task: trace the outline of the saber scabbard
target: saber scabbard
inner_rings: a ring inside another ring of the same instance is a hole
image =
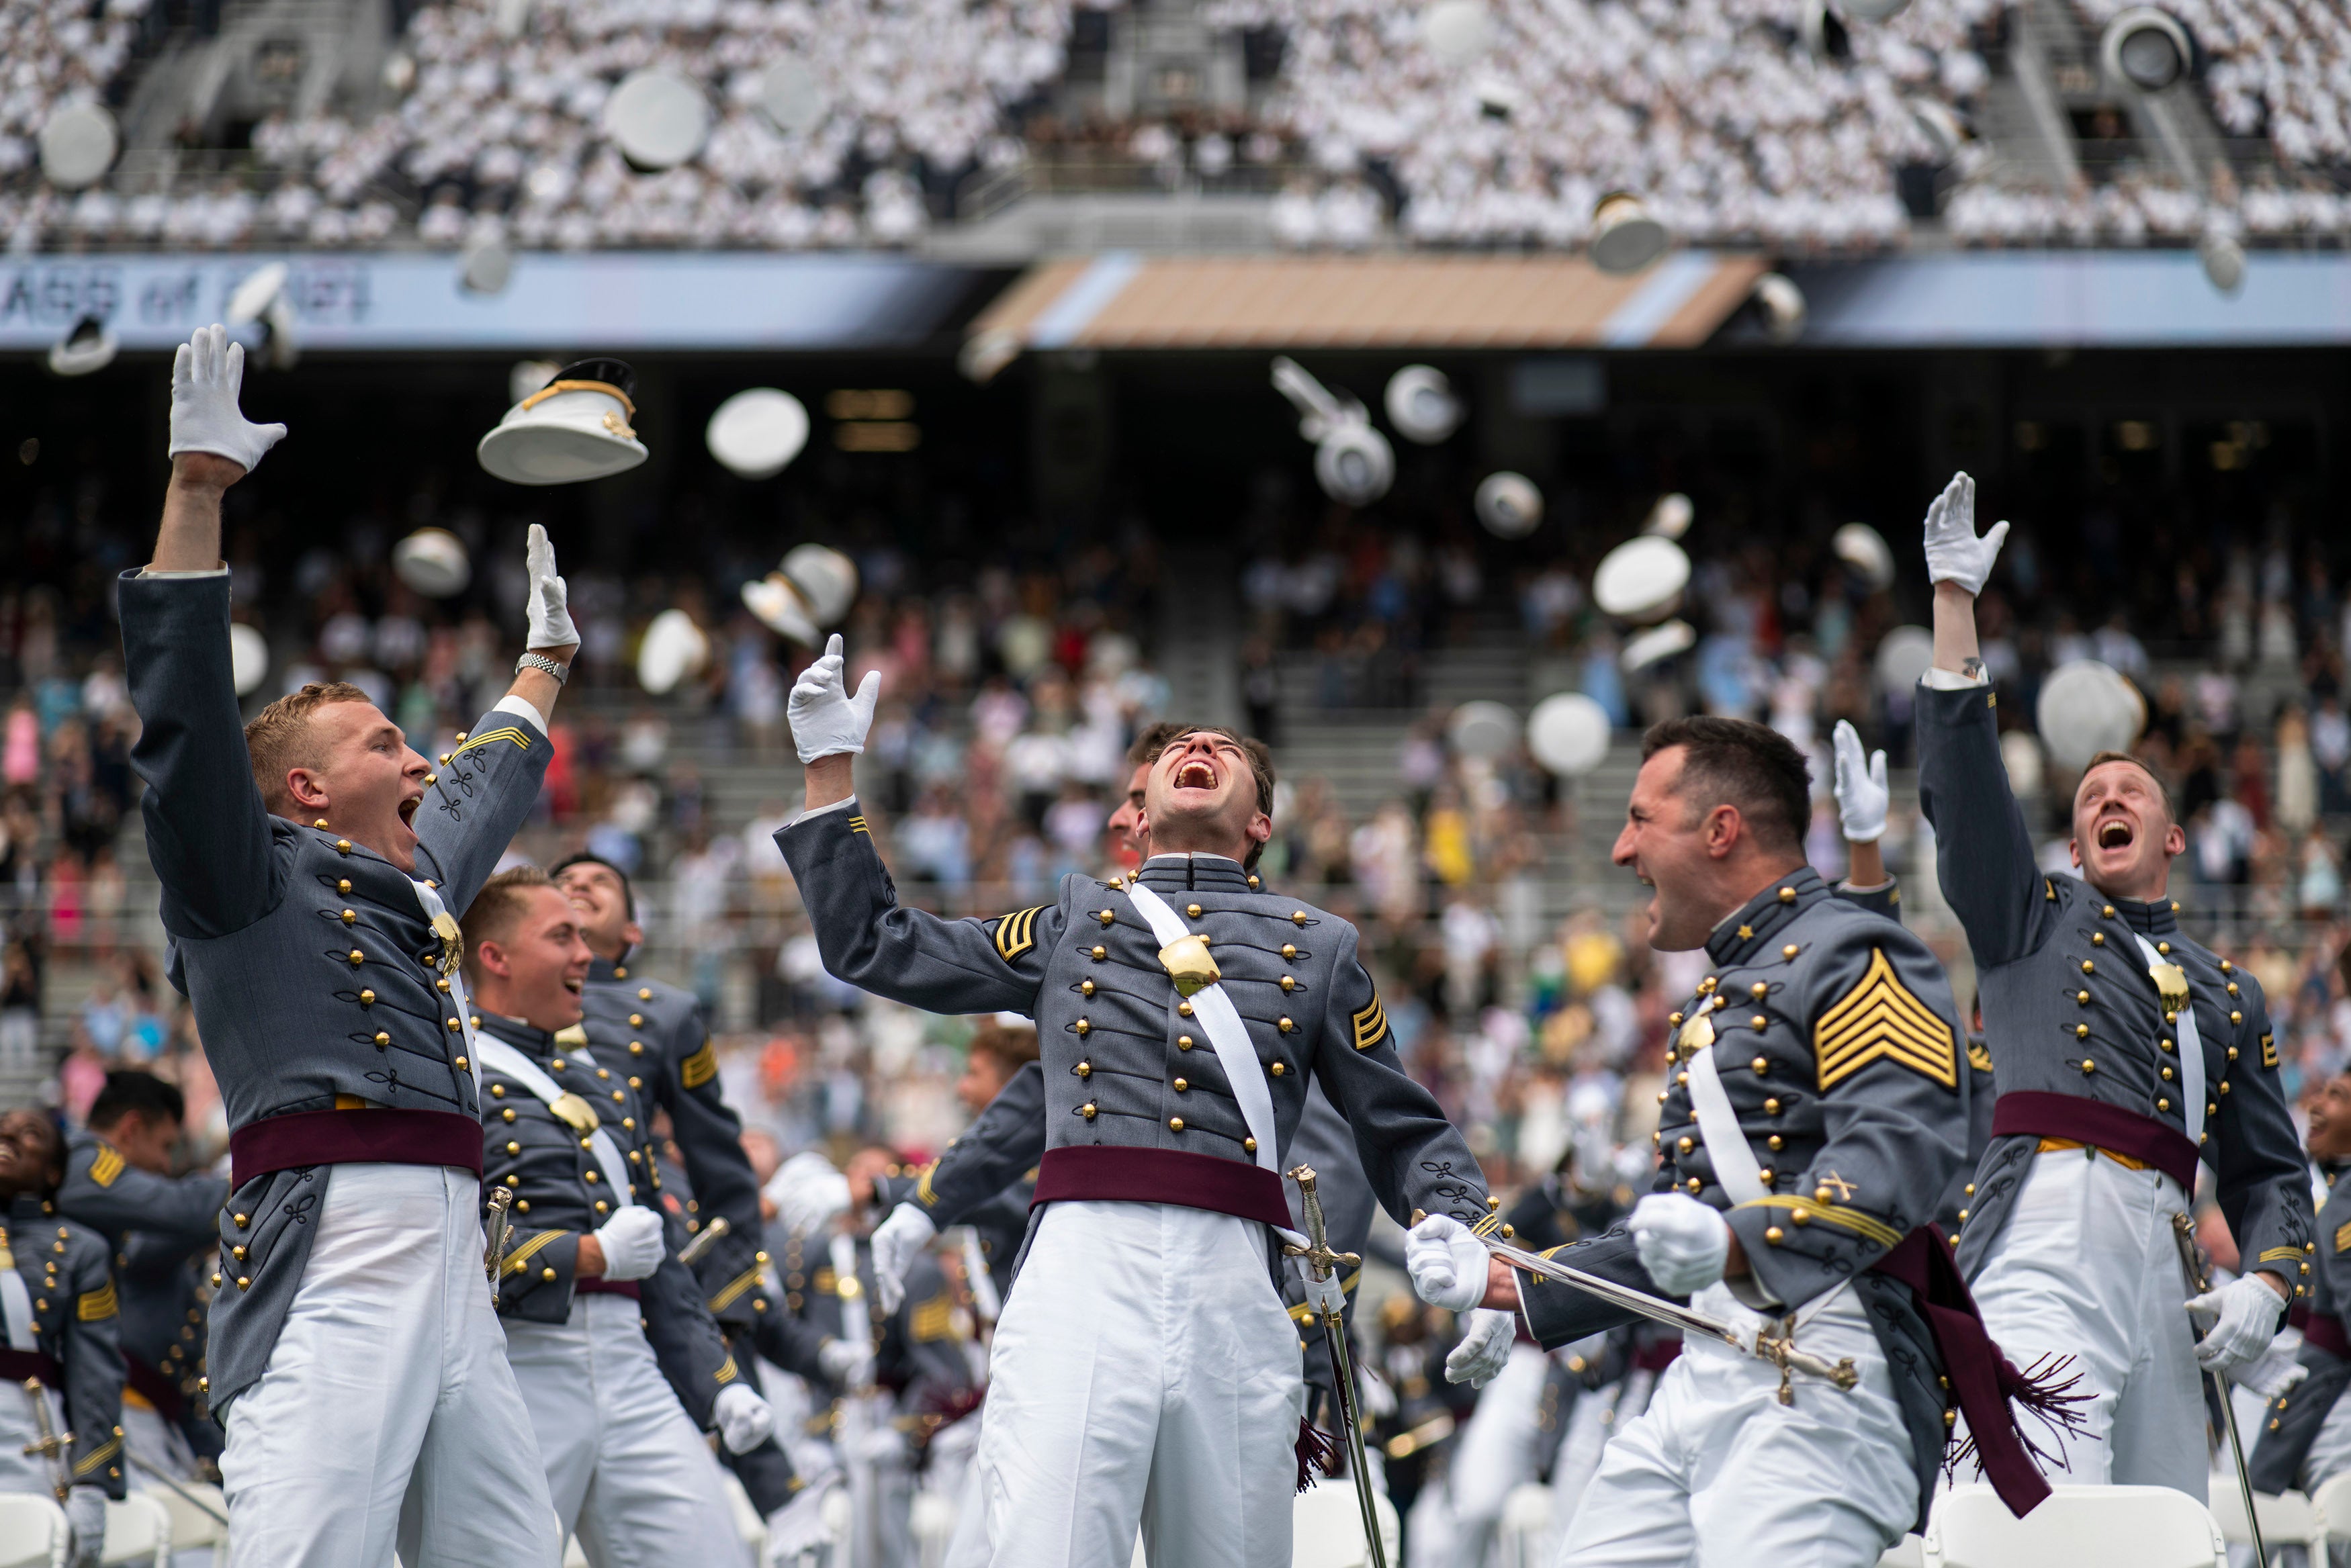
[[[2265,1564],[2269,1560],[2260,1530],[2255,1494],[2231,1400],[2228,1380],[2218,1371],[2210,1371],[2225,1433],[2231,1453],[2254,1550],[2254,1562]],[[2211,1290],[2212,1279],[2210,1262],[2195,1239],[2193,1220],[2185,1213],[2173,1213],[2173,1227],[2185,1280],[2194,1293],[2200,1295]]]
[[[1323,1327],[1342,1421],[1344,1425],[1350,1464],[1366,1537],[1367,1560],[1371,1568],[1386,1568],[1385,1552],[1357,1405],[1353,1373],[1342,1308],[1315,1303],[1317,1319]],[[1312,1283],[1334,1282],[1342,1267],[1360,1267],[1359,1254],[1334,1252],[1330,1246],[1314,1170],[1303,1163],[1288,1173],[1301,1189],[1303,1224],[1310,1246],[1285,1246],[1285,1252],[1301,1260]],[[1341,1300],[1339,1287],[1334,1283],[1323,1301]]]
[[[498,1304],[499,1278],[508,1248],[511,1232],[511,1208],[514,1199],[513,1189],[500,1186],[492,1189],[486,1200],[485,1266],[490,1288],[493,1311]]]

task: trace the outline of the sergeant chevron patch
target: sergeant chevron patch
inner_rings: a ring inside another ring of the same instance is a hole
[[[112,1147],[102,1145],[94,1158],[89,1171],[90,1180],[102,1188],[110,1186],[125,1168],[123,1157]]]
[[[79,1295],[77,1302],[77,1314],[79,1321],[86,1322],[100,1321],[117,1315],[118,1299],[113,1282],[110,1279],[100,1290]]]
[[[1034,929],[1037,918],[1045,907],[1040,906],[1008,914],[998,921],[994,935],[994,945],[1000,958],[1009,964],[1035,946]]]
[[[1993,1068],[1992,1059],[1986,1045],[1980,1042],[1970,1040],[1967,1048],[1968,1062],[1970,1069],[1980,1072],[1991,1072]]]
[[[680,1082],[684,1088],[696,1089],[716,1077],[718,1070],[713,1041],[705,1040],[702,1046],[680,1064]]]
[[[1819,1086],[1823,1091],[1879,1057],[1886,1057],[1949,1088],[1957,1086],[1957,1054],[1951,1028],[1900,982],[1882,949],[1874,949],[1871,963],[1853,990],[1820,1017],[1814,1036]]]
[[[2335,1251],[2339,1253],[2351,1251],[2351,1222],[2348,1222],[2338,1228],[2335,1234]]]
[[[1354,1048],[1360,1051],[1370,1049],[1387,1034],[1388,1027],[1383,1005],[1375,991],[1367,1007],[1352,1015]]]

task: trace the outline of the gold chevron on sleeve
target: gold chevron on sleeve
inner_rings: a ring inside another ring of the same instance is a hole
[[[1387,1034],[1388,1027],[1383,1005],[1374,989],[1371,1002],[1366,1007],[1352,1015],[1354,1048],[1360,1051],[1370,1049]]]
[[[925,1208],[935,1207],[938,1199],[933,1182],[933,1179],[939,1162],[935,1158],[921,1168],[915,1193],[916,1199]]]
[[[1894,1061],[1949,1089],[1957,1084],[1957,1053],[1951,1027],[1902,984],[1882,949],[1874,949],[1871,963],[1851,992],[1822,1015],[1815,1026],[1814,1040],[1819,1086],[1823,1091],[1880,1057]]]
[[[869,824],[862,815],[855,815],[848,818],[847,826],[852,834],[864,834],[871,837]]]
[[[117,1315],[118,1299],[113,1281],[110,1280],[101,1289],[79,1295],[77,1303],[77,1316],[82,1323],[100,1321]]]
[[[530,739],[527,732],[515,726],[507,726],[472,736],[450,753],[453,757],[465,752],[492,744],[500,741],[508,741],[526,751],[529,750]]]
[[[757,1264],[729,1282],[715,1295],[707,1299],[707,1308],[714,1314],[725,1311],[742,1296],[759,1283],[762,1273],[762,1267]]]
[[[2335,1231],[2335,1251],[2339,1253],[2351,1251],[2351,1222],[2347,1222]]]
[[[102,1188],[110,1186],[126,1167],[123,1157],[111,1147],[101,1144],[93,1160],[89,1172],[91,1180]]]
[[[1046,907],[1039,906],[1008,914],[998,920],[994,935],[994,945],[1000,958],[1009,964],[1035,947],[1035,927],[1037,919]]]
[[[2279,1056],[2274,1042],[2273,1033],[2265,1032],[2260,1037],[2263,1068],[2274,1070],[2279,1066]]]
[[[1986,1044],[1970,1039],[1967,1048],[1967,1059],[1971,1070],[1991,1073],[1993,1069],[1992,1059]]]
[[[519,1275],[532,1257],[568,1232],[557,1229],[537,1233],[507,1254],[502,1271],[506,1275]]]
[[[718,1068],[713,1041],[706,1039],[701,1046],[680,1064],[680,1080],[682,1086],[687,1089],[696,1089],[717,1076]]]

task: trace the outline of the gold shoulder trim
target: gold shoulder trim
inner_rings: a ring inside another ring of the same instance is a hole
[[[1819,1089],[1823,1091],[1877,1059],[1886,1058],[1914,1071],[1948,1088],[1957,1086],[1957,1056],[1952,1029],[1901,982],[1882,949],[1874,949],[1871,963],[1851,992],[1822,1015],[1813,1029]]]
[[[1036,946],[1034,931],[1037,918],[1046,907],[1039,906],[1008,914],[998,921],[993,939],[995,948],[1000,958],[1009,964]]]

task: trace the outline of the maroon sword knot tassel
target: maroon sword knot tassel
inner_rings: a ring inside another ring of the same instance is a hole
[[[1294,1446],[1297,1463],[1296,1491],[1301,1494],[1315,1483],[1314,1471],[1318,1469],[1324,1477],[1336,1474],[1339,1453],[1334,1439],[1313,1426],[1311,1420],[1301,1417],[1299,1434]]]

